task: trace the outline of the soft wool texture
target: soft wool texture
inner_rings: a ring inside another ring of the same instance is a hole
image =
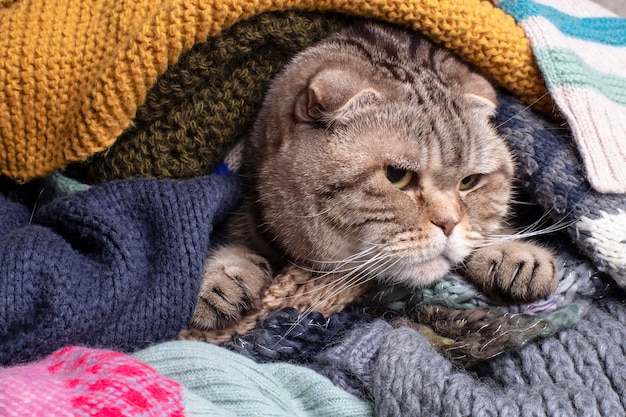
[[[198,338],[214,343],[229,340],[223,345],[259,362],[288,361],[305,362],[321,349],[338,341],[346,331],[371,321],[364,313],[378,317],[384,317],[395,326],[412,326],[428,338],[441,354],[460,366],[475,364],[508,351],[515,351],[538,339],[549,337],[580,322],[592,300],[613,294],[610,284],[597,277],[589,263],[577,258],[572,252],[561,250],[557,262],[560,268],[561,279],[557,291],[548,298],[530,303],[512,305],[491,299],[457,274],[451,273],[429,287],[417,290],[398,286],[376,285],[348,309],[355,312],[332,312],[332,297],[324,296],[323,284],[302,292],[296,297],[304,308],[283,307],[293,303],[293,298],[289,297],[270,304],[265,298],[262,319],[254,329],[241,325],[249,318],[259,319],[255,312],[229,331],[236,334],[227,340],[227,331],[212,332],[184,331],[179,337]],[[359,294],[364,288],[346,290],[342,297]],[[282,283],[273,285],[268,293],[287,286]],[[306,302],[316,306],[314,312],[306,312]],[[316,304],[317,299],[325,300],[324,304]]]
[[[50,355],[40,362],[9,368],[0,369],[0,414],[6,417],[39,416],[57,417],[72,416],[131,417],[135,416],[156,417],[164,416],[179,417],[186,415],[183,408],[182,387],[176,382],[166,378],[142,362],[117,352],[76,347],[67,347]]]
[[[572,240],[574,247],[565,244],[559,262],[561,281],[557,290],[551,297],[531,304],[510,305],[494,302],[471,286],[454,280],[452,275],[421,291],[381,286],[373,290],[364,303],[374,305],[366,310],[380,315],[388,311],[409,315],[412,320],[430,327],[421,330],[449,357],[465,364],[489,358],[506,350],[514,350],[533,340],[553,334],[578,322],[585,313],[588,302],[605,291],[607,282],[595,274],[598,269],[611,275],[622,288],[626,285],[623,276],[625,270],[619,259],[626,259],[626,254],[610,264],[604,260],[612,247],[623,248],[625,238],[618,225],[626,223],[618,214],[626,211],[626,196],[602,194],[592,190],[583,174],[576,150],[571,144],[568,130],[546,120],[514,97],[503,93],[499,97],[500,105],[493,121],[512,149],[518,162],[519,186],[558,224],[562,226]],[[228,342],[233,334],[242,336],[230,342],[235,349],[251,355],[257,343],[262,346],[253,356],[269,357],[307,351],[306,342],[309,337],[317,341],[316,326],[307,327],[308,319],[303,324],[304,328],[294,336],[282,339],[284,326],[278,323],[288,323],[289,319],[279,313],[267,322],[261,321],[271,313],[286,307],[294,307],[303,312],[311,306],[326,317],[363,298],[366,286],[352,286],[333,297],[324,296],[329,279],[311,280],[308,272],[290,268],[282,273],[264,295],[262,308],[244,316],[240,322],[226,329],[206,332],[191,328],[180,333],[178,337],[221,343]],[[240,146],[236,146],[218,170],[227,173],[237,172],[241,164]],[[602,213],[613,214],[617,224],[609,229],[595,228],[590,232],[579,226],[586,222],[603,221]],[[549,242],[555,249],[562,245],[562,238],[552,238]],[[576,250],[583,251],[593,262],[580,258]],[[275,339],[280,339],[273,350],[266,347]],[[593,239],[580,239],[582,235]]]
[[[91,157],[86,162],[73,164],[66,172],[71,176],[87,183],[98,183],[109,180],[128,178],[133,176],[184,179],[211,172],[234,142],[245,134],[261,104],[264,92],[271,78],[287,61],[291,56],[316,40],[341,27],[349,17],[319,12],[290,12],[266,13],[239,23],[206,41],[195,45],[162,75],[148,92],[144,103],[140,105],[130,127],[125,130],[110,148]]]
[[[369,403],[352,395],[333,385],[331,381],[309,369],[291,364],[284,363],[268,364],[258,364],[247,358],[219,347],[200,342],[176,341],[153,346],[136,353],[134,357],[148,364],[163,375],[176,381],[184,387],[183,393],[186,416],[252,417],[265,416],[288,417],[365,417],[373,415],[373,408]]]
[[[610,274],[622,288],[626,288],[626,194],[603,194],[594,190],[584,175],[577,150],[571,143],[571,134],[568,129],[547,121],[525,108],[527,107],[514,98],[502,96],[502,104],[494,120],[499,127],[500,132],[507,140],[518,160],[518,172],[522,186],[545,211],[550,218],[565,228],[575,244],[586,255],[602,270]]]
[[[165,2],[0,0],[0,66],[0,172],[18,178],[34,178],[89,156],[115,142],[123,131],[151,138],[175,138],[193,132],[196,110],[189,112],[165,105],[154,107],[174,116],[176,134],[150,135],[150,127],[135,124],[134,114],[158,78],[190,48],[238,23],[267,11],[291,8],[329,10],[406,24],[445,44],[528,103],[547,93],[523,30],[506,14],[484,1],[377,0],[365,2],[319,1],[207,1],[171,0]],[[138,352],[136,358],[153,366],[161,375],[180,382],[186,415],[250,415],[269,414],[296,415],[483,416],[625,416],[626,337],[624,295],[620,293],[592,303],[586,315],[576,315],[575,327],[461,371],[427,337],[410,328],[343,313],[324,317],[314,313],[288,340],[276,336],[300,314],[282,310],[251,333],[236,339],[236,348],[254,358],[303,361],[345,390],[367,400],[370,405],[347,394],[309,370],[285,364],[257,365],[214,346],[173,342]],[[53,191],[46,184],[35,208],[8,197],[4,189],[0,201],[0,309],[0,361],[4,364],[34,360],[70,343],[132,351],[174,336],[187,322],[195,302],[200,267],[212,241],[213,225],[231,208],[239,189],[230,178],[204,177],[182,182],[131,180],[89,187],[70,182]],[[521,167],[522,187],[556,220],[564,219],[570,237],[590,259],[623,286],[624,202],[620,195],[602,195],[591,190],[566,127],[547,123],[515,99],[505,100],[496,122],[515,149]],[[7,369],[7,388],[0,391],[11,407],[22,406],[33,380],[51,396],[36,395],[47,415],[62,408],[84,381],[83,365],[67,370],[72,379],[35,364]],[[122,381],[83,411],[88,416],[110,401],[121,408],[124,390],[138,381],[121,372],[137,370],[135,361],[127,362],[120,372],[105,365],[118,357],[70,349],[62,362],[71,365],[91,357],[111,372],[102,381]],[[356,290],[323,305],[330,312],[361,295]],[[216,107],[233,109],[237,104],[224,89]],[[218,154],[237,139],[226,133],[213,151]],[[179,405],[179,384],[166,384],[168,397]],[[162,104],[168,97],[166,86],[151,90]],[[283,300],[274,297],[261,314],[276,310]],[[305,287],[281,283],[272,294]],[[155,373],[140,366],[149,381],[165,382]],[[232,168],[238,147],[221,167]],[[149,415],[158,401],[146,404],[141,411]],[[118,166],[132,165],[120,151]],[[273,19],[250,22],[249,31]],[[77,191],[81,192],[44,204],[45,200]],[[32,401],[20,415],[34,414]],[[551,101],[544,97],[543,110],[551,110]],[[155,175],[167,164],[153,164]],[[297,293],[302,304],[310,301],[305,294]],[[245,324],[252,327],[261,317],[257,316]],[[219,109],[212,124],[221,122]],[[226,47],[227,55],[239,49]],[[290,26],[277,24],[279,32]]]
[[[294,0],[287,1],[207,0],[129,1],[97,0],[86,3],[80,0],[21,0],[5,4],[0,11],[0,33],[11,34],[0,38],[0,114],[0,173],[16,178],[27,179],[45,175],[72,162],[81,160],[112,145],[125,128],[129,127],[139,105],[145,101],[147,92],[161,74],[195,44],[214,36],[238,22],[265,12],[295,9],[339,12],[380,19],[417,29],[456,52],[497,82],[530,102],[544,96],[546,89],[533,59],[528,41],[513,19],[487,1],[467,0],[443,3],[437,0],[376,0],[365,2]]]
[[[321,375],[304,367],[287,364],[258,364],[242,356],[219,347],[199,342],[180,341],[154,345],[131,356],[113,351],[72,346],[57,351],[37,362],[0,369],[0,415],[8,417],[34,416],[59,417],[65,416],[104,417],[186,417],[202,416],[228,417],[263,416],[306,417],[342,416],[362,417],[374,415],[369,403],[346,392]]]
[[[71,343],[133,351],[158,341],[170,339],[190,320],[198,293],[203,262],[208,253],[213,224],[232,208],[239,194],[235,179],[224,177],[202,177],[184,182],[148,180],[129,180],[104,184],[51,202],[37,208],[32,216],[29,208],[0,194],[0,363],[7,364],[37,359]]]
[[[360,298],[363,293],[368,289],[369,285],[353,285],[340,291],[334,291],[338,288],[338,281],[335,277],[329,276],[319,279],[311,279],[311,272],[293,267],[282,270],[263,295],[258,309],[249,311],[236,323],[225,328],[206,331],[191,327],[185,329],[179,333],[178,338],[183,339],[200,340],[215,343],[221,343],[229,341],[233,335],[242,335],[254,329],[257,324],[273,312],[288,307],[294,308],[298,311],[314,311],[327,315],[341,311]]]
[[[502,0],[494,2],[518,20],[531,42],[535,58],[546,80],[551,96],[568,122],[583,160],[589,182],[598,191],[608,193],[626,193],[626,90],[626,19],[621,18],[588,0],[571,0],[566,2],[555,0]]]
[[[435,351],[431,344],[416,331],[403,327],[395,329],[382,320],[353,329],[338,343],[321,352],[307,365],[326,375],[339,386],[373,402],[377,416],[479,416],[571,416],[620,417],[625,414],[626,370],[626,330],[623,324],[626,319],[624,305],[620,302],[608,299],[594,304],[589,313],[575,329],[564,331],[557,336],[532,344],[517,352],[502,355],[467,371],[457,369]]]

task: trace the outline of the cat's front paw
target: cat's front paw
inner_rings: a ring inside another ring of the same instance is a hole
[[[272,274],[270,266],[266,259],[256,254],[249,249],[241,246],[224,246],[215,250],[205,261],[201,285],[196,306],[191,321],[192,326],[202,330],[222,328],[239,320],[244,311],[258,307],[264,290],[271,284]]]
[[[559,279],[557,268],[553,254],[546,249],[530,242],[514,241],[509,241],[481,248],[474,252],[467,263],[468,278],[472,281],[486,293],[496,298],[517,301],[530,301],[546,297],[556,289]]]

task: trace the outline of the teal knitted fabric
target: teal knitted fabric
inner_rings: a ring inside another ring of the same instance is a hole
[[[626,19],[619,17],[589,0],[493,0],[497,5],[516,19],[529,39],[535,59],[543,75],[552,98],[571,129],[573,138],[584,163],[587,178],[595,190],[605,193],[625,193],[626,187],[626,111]]]
[[[286,363],[268,364],[259,364],[238,354],[219,347],[201,342],[187,341],[175,341],[157,345],[135,353],[136,358],[146,363],[166,377],[175,380],[185,388],[183,393],[186,416],[214,416],[227,417],[231,416],[250,417],[270,416],[299,417],[311,416],[320,417],[330,416],[355,417],[373,416],[372,405],[333,385],[331,381],[309,369]]]

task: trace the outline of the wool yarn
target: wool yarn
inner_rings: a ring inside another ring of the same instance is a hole
[[[572,130],[572,135],[584,163],[587,178],[594,189],[604,193],[626,193],[626,143],[623,139],[626,135],[626,69],[626,19],[619,17],[589,0],[574,0],[563,2],[556,0],[493,0],[498,6],[517,19],[530,41],[536,60],[546,80],[550,94]]]
[[[626,362],[624,353],[626,336],[626,311],[622,302],[610,297],[594,303],[575,328],[562,331],[556,336],[534,342],[515,352],[506,353],[466,370],[458,369],[436,351],[423,335],[407,327],[394,328],[384,320],[377,320],[367,325],[354,328],[343,339],[318,354],[308,365],[362,398],[371,399],[378,416],[487,416],[515,417],[520,416],[553,416],[622,417],[626,412],[624,402]]]
[[[267,317],[263,318],[254,329],[243,335],[234,335],[231,340],[222,345],[225,347],[249,357],[260,363],[281,361],[286,362],[292,361],[303,362],[328,345],[333,343],[353,327],[362,325],[370,321],[369,317],[345,311],[331,314],[327,318],[318,312],[301,314],[294,308],[285,308],[270,313]]]
[[[183,407],[182,388],[178,383],[163,376],[142,362],[118,352],[71,346],[55,352],[39,362],[6,368],[0,368],[0,415],[7,417],[38,416],[63,417],[72,415],[89,417],[132,416],[159,417],[163,416],[182,417],[187,415]]]
[[[598,273],[596,257],[592,258],[593,264],[580,257],[576,250],[592,246],[582,240],[573,240],[574,247],[558,235],[546,239],[554,249],[559,249],[560,285],[551,296],[533,303],[510,305],[492,300],[456,274],[450,274],[431,286],[418,291],[397,286],[379,285],[366,294],[366,288],[357,286],[340,293],[341,299],[320,297],[315,288],[321,290],[333,280],[330,276],[318,281],[302,270],[291,268],[271,286],[262,302],[262,309],[248,313],[241,322],[226,329],[205,332],[190,328],[179,334],[180,338],[201,340],[217,343],[229,342],[228,346],[258,360],[280,357],[284,358],[307,353],[300,343],[308,337],[315,338],[315,326],[307,327],[309,311],[316,311],[331,320],[333,314],[361,300],[360,312],[397,319],[396,325],[413,326],[426,336],[445,355],[457,363],[467,365],[490,358],[510,350],[515,350],[536,339],[547,337],[578,322],[585,313],[590,301],[611,291],[609,281]],[[515,153],[521,179],[520,185],[555,221],[570,224],[572,217],[580,213],[568,208],[610,205],[610,211],[626,206],[618,197],[587,190],[579,191],[570,184],[585,182],[574,148],[568,144],[569,131],[550,123],[512,96],[502,93],[499,98],[500,104],[494,122]],[[239,147],[235,147],[220,170],[227,173],[237,172],[240,162]],[[295,318],[282,313],[270,314],[286,307],[294,307],[302,314]],[[293,337],[286,332],[294,322],[305,323]],[[552,209],[560,200],[567,208]],[[269,316],[272,325],[264,324],[263,319]],[[324,299],[324,305],[314,306],[319,299]],[[277,339],[282,342],[273,345],[268,341]]]
[[[308,313],[318,313],[325,316],[342,311],[351,303],[358,301],[372,284],[354,285],[345,285],[345,280],[332,276],[320,277],[313,278],[310,272],[298,268],[294,266],[289,266],[284,269],[274,280],[261,299],[261,305],[259,309],[245,312],[239,321],[225,328],[213,330],[202,330],[189,326],[178,334],[178,339],[189,340],[198,340],[218,344],[228,342],[235,335],[243,335],[249,332],[273,312],[286,308],[292,308],[304,314],[304,323],[310,323],[307,318]],[[270,326],[270,329],[285,328],[284,323],[277,326]],[[277,319],[290,318],[288,314]],[[280,333],[277,337],[281,337],[285,333]],[[269,338],[275,337],[269,334]]]
[[[602,194],[593,189],[585,177],[578,152],[572,144],[570,131],[567,127],[558,125],[546,120],[528,108],[520,101],[508,95],[501,95],[501,104],[494,120],[501,135],[505,138],[516,157],[518,167],[517,174],[520,180],[520,186],[528,192],[533,200],[538,203],[555,223],[563,226],[579,250],[593,261],[599,269],[608,273],[621,287],[626,287],[626,194]]]
[[[593,300],[611,294],[614,289],[607,278],[602,276],[586,261],[570,250],[562,248],[556,253],[556,262],[559,267],[560,282],[554,293],[544,299],[522,304],[507,304],[498,300],[493,300],[457,273],[452,272],[429,287],[418,290],[397,286],[377,285],[366,294],[360,303],[360,309],[374,316],[384,316],[395,326],[403,325],[415,328],[423,334],[449,359],[465,366],[488,359],[510,350],[516,350],[537,339],[551,336],[563,329],[573,327],[582,317]]]
[[[362,417],[373,416],[373,409],[372,405],[336,387],[326,378],[307,368],[286,363],[266,364],[259,364],[241,355],[207,343],[188,341],[174,341],[155,345],[135,353],[134,357],[146,363],[163,375],[176,381],[184,387],[185,416],[245,417],[271,416],[284,417],[321,417],[330,416]]]
[[[293,308],[285,308],[267,313],[254,328],[242,335],[235,330],[232,338],[222,345],[260,362],[287,361],[305,362],[323,347],[332,344],[347,331],[370,322],[372,317],[383,317],[395,327],[404,326],[414,328],[424,335],[442,354],[458,366],[469,366],[506,352],[516,350],[538,339],[551,336],[578,323],[587,311],[591,300],[612,294],[610,287],[600,278],[592,274],[593,270],[586,262],[576,259],[571,253],[561,254],[559,260],[561,279],[558,290],[550,298],[522,305],[508,305],[492,300],[466,281],[460,284],[453,283],[452,274],[423,289],[410,289],[400,286],[376,285],[347,307],[348,311],[333,313],[327,316],[306,310],[302,313]],[[187,331],[186,338],[193,338],[194,333]],[[206,332],[203,340],[212,341]]]
[[[198,43],[185,53],[161,76],[147,93],[145,101],[139,106],[131,124],[107,150],[91,156],[87,161],[71,165],[64,172],[82,182],[93,183],[139,176],[144,177],[183,179],[204,175],[213,171],[224,155],[247,130],[260,106],[263,94],[271,78],[287,61],[291,56],[350,20],[347,16],[321,12],[310,13],[291,11],[280,13],[266,13],[239,23],[204,42]]]
[[[418,30],[457,53],[496,82],[529,102],[545,96],[546,89],[523,31],[512,18],[488,2],[480,0],[441,2],[437,0],[374,0],[366,2],[340,2],[328,0],[251,1],[245,0],[172,0],[157,2],[146,0],[95,0],[87,3],[80,0],[21,0],[4,5],[0,12],[0,33],[11,35],[0,37],[0,115],[0,174],[23,180],[44,176],[73,162],[80,161],[111,146],[125,129],[130,126],[138,107],[145,101],[147,92],[161,75],[194,45],[220,33],[236,23],[265,12],[290,10],[327,11],[380,19]]]
[[[76,344],[130,351],[137,350],[155,342],[173,338],[190,320],[197,298],[203,263],[212,241],[213,225],[232,209],[239,196],[239,183],[232,177],[209,176],[186,181],[136,179],[105,183],[37,206],[35,210],[0,193],[0,318],[0,364],[7,365],[40,358],[64,346]]]
[[[74,415],[100,417],[122,416],[171,417],[213,416],[217,417],[254,416],[314,417],[335,415],[361,417],[373,415],[372,406],[336,387],[326,378],[307,368],[288,364],[260,365],[235,353],[204,343],[180,341],[154,345],[131,356],[114,351],[72,346],[61,349],[36,362],[0,369],[0,414],[7,417],[36,416],[57,417]]]

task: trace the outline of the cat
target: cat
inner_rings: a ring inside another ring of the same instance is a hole
[[[248,190],[244,202],[228,221],[226,243],[212,251],[205,264],[199,297],[192,319],[192,326],[203,329],[222,327],[238,319],[243,310],[256,306],[264,289],[271,283],[272,265],[286,258],[317,271],[344,271],[370,279],[417,288],[431,284],[452,269],[461,267],[476,285],[491,296],[520,301],[545,297],[555,290],[559,278],[552,252],[533,242],[512,239],[506,221],[513,190],[514,161],[508,148],[489,121],[496,108],[496,92],[491,83],[442,47],[411,31],[379,22],[360,22],[333,34],[296,55],[273,80],[246,143],[243,172]]]

